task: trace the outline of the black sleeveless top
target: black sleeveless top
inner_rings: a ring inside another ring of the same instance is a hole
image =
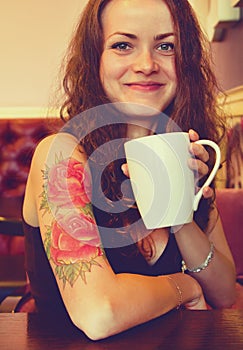
[[[62,314],[67,316],[67,314],[54,276],[44,249],[40,232],[40,229],[31,226],[24,222],[23,222],[25,237],[25,264],[29,279],[30,280],[31,292],[35,299],[37,308],[39,312],[53,312],[57,315]],[[170,233],[167,245],[162,255],[154,265],[150,266],[139,251],[135,254],[131,254],[131,251],[134,251],[135,245],[126,246],[118,248],[105,248],[106,256],[115,273],[131,273],[152,276],[175,273],[181,271],[181,257],[174,235]]]

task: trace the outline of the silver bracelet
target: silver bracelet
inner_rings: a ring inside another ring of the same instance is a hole
[[[206,269],[213,257],[214,253],[214,246],[212,242],[210,242],[210,251],[206,259],[200,266],[190,269],[187,266],[184,260],[182,260],[182,265],[181,269],[184,274],[185,271],[194,272],[192,273],[197,273],[205,269]]]

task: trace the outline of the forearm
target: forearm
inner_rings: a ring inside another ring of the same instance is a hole
[[[150,320],[162,315],[175,308],[181,303],[180,296],[178,292],[169,279],[165,276],[154,277],[128,274],[120,274],[116,276],[116,289],[114,295],[110,297],[112,301],[113,308],[112,309],[113,323],[117,331],[119,332],[124,329],[132,327]],[[186,295],[184,293],[182,297],[183,301]]]
[[[214,307],[229,307],[234,302],[235,282],[235,272],[234,265],[231,260],[217,249],[217,245],[214,245],[213,254],[212,258],[205,269],[204,269],[199,272],[188,272],[201,284],[205,297],[210,305]],[[175,233],[175,237],[184,261],[185,261],[187,266],[190,270],[203,264],[208,256],[210,251],[210,242],[208,236],[193,222],[182,227]]]
[[[201,295],[201,290],[199,285],[189,276],[179,273],[175,274],[155,277],[138,275],[124,274],[117,275],[117,286],[119,286],[114,296],[115,300],[118,301],[117,308],[115,311],[120,320],[121,314],[127,319],[140,323],[159,316],[167,312],[172,309],[177,308],[197,298]],[[131,304],[134,311],[132,316],[131,313]]]
[[[191,277],[181,273],[174,274],[169,276],[161,276],[155,277],[130,274],[114,274],[110,275],[108,271],[104,271],[99,276],[99,280],[96,288],[89,289],[89,277],[87,280],[87,286],[89,290],[87,297],[85,297],[86,290],[80,299],[80,290],[77,284],[77,297],[74,290],[71,297],[66,295],[66,305],[70,316],[76,326],[82,330],[92,339],[102,339],[148,321],[164,314],[182,304],[193,302],[193,308],[205,308],[205,304],[199,284]],[[177,285],[181,292],[178,292]]]

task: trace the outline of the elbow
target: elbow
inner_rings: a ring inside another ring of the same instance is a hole
[[[235,284],[233,289],[229,292],[227,297],[224,297],[226,298],[222,300],[222,303],[221,308],[227,309],[225,308],[230,308],[235,304],[236,300],[236,289]]]
[[[236,279],[234,274],[230,281],[228,281],[227,288],[225,288],[225,293],[221,296],[220,301],[220,303],[218,307],[219,308],[223,309],[230,308],[235,304],[237,296],[236,287]]]
[[[91,340],[95,341],[99,340],[104,339],[119,332],[115,331],[115,326],[112,308],[108,300],[103,302],[99,304],[99,306],[95,308],[91,305],[89,312],[84,312],[82,311],[73,313],[70,317],[74,325],[79,329]]]
[[[227,309],[232,308],[232,307],[234,304],[236,300],[235,297],[231,297],[233,298],[226,298],[220,302],[215,305],[215,308],[220,309]]]
[[[116,333],[112,331],[111,321],[109,323],[109,319],[105,318],[107,317],[103,315],[98,314],[100,315],[95,315],[86,322],[83,325],[82,330],[89,339],[95,341],[101,340],[109,337]]]
[[[230,308],[235,304],[236,300],[236,289],[235,282],[232,286],[232,288],[230,285],[227,291],[225,289],[225,293],[220,295],[220,296],[218,295],[217,299],[212,303],[213,307],[219,309],[226,309]]]

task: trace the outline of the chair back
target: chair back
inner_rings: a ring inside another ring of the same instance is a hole
[[[243,189],[229,188],[225,188],[221,189],[216,189],[216,201],[217,205],[221,218],[226,237],[235,261],[236,266],[237,278],[239,279],[243,279]]]

